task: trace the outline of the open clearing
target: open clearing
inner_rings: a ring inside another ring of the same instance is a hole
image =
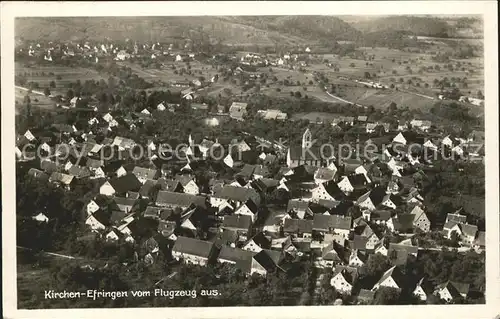
[[[56,103],[49,98],[49,97],[31,92],[29,90],[17,87],[15,89],[15,98],[16,104],[15,111],[18,115],[20,108],[25,107],[23,106],[24,98],[27,94],[30,98],[32,107],[35,107],[48,110],[55,109]]]
[[[30,67],[21,63],[15,63],[15,72],[17,76],[24,76],[28,82],[35,82],[39,84],[39,90],[43,92],[43,88],[50,87],[50,82],[54,81],[56,85],[56,88],[51,88],[51,92],[62,95],[66,93],[69,83],[75,83],[78,79],[82,84],[87,80],[98,80],[103,79],[107,80],[96,71],[91,69],[76,67],[41,65]]]

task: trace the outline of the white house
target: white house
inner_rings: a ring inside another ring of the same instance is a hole
[[[160,111],[165,111],[166,109],[165,105],[163,103],[159,103],[157,106],[157,110]]]
[[[453,146],[453,142],[451,138],[448,136],[446,136],[441,142],[441,144],[446,146],[451,147]]]
[[[397,289],[401,289],[403,280],[402,279],[402,275],[399,269],[397,266],[393,266],[384,273],[381,278],[374,286],[371,291],[376,291],[378,288],[383,287],[393,288]]]
[[[233,158],[232,158],[231,154],[228,154],[224,159],[223,161],[227,166],[232,168],[234,164]]]
[[[333,270],[333,275],[330,281],[330,285],[334,287],[336,291],[341,293],[350,295],[352,290],[353,285],[356,278],[356,270],[348,267],[342,266],[338,266]]]
[[[45,214],[42,213],[40,213],[32,217],[32,219],[38,221],[38,222],[42,222],[46,223],[50,220],[49,219]]]
[[[354,188],[350,182],[349,178],[346,176],[344,176],[337,184],[337,186],[341,189],[344,194],[349,194],[354,191]]]
[[[401,132],[399,134],[394,137],[392,141],[395,143],[399,143],[405,145],[406,145],[407,141],[406,139]]]
[[[93,231],[103,230],[106,228],[104,224],[99,221],[94,215],[91,215],[86,219],[85,224],[88,225]]]
[[[92,200],[86,205],[87,216],[91,215],[95,212],[100,209],[99,205],[93,200]]]

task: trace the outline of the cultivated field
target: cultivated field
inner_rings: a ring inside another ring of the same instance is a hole
[[[68,89],[68,84],[76,82],[78,79],[82,84],[87,80],[98,80],[103,79],[107,80],[96,71],[91,69],[76,67],[37,65],[38,66],[28,67],[21,63],[15,63],[15,71],[16,75],[25,77],[28,82],[37,82],[39,85],[39,90],[43,92],[43,88],[50,87],[50,82],[54,81],[56,85],[56,88],[51,88],[51,93],[64,95]]]
[[[30,98],[32,107],[44,109],[52,109],[56,107],[56,103],[42,93],[36,90],[31,92],[29,90],[17,87],[15,89],[15,96],[16,106],[15,111],[18,115],[20,108],[24,107],[23,105],[25,96],[28,95]]]

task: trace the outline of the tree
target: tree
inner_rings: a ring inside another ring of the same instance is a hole
[[[73,90],[71,89],[68,90],[66,95],[67,99],[71,100],[75,95]]]
[[[380,287],[377,291],[375,296],[374,303],[374,304],[379,305],[394,305],[398,303],[400,295],[400,291],[399,290],[395,288],[385,287]]]
[[[301,92],[300,91],[296,91],[294,95],[296,98],[301,98],[302,96]]]
[[[367,79],[371,79],[371,74],[369,72],[365,71],[364,73],[364,77]]]
[[[477,97],[478,99],[482,99],[483,101],[484,97],[484,96],[481,90],[480,89],[477,93]]]
[[[46,87],[44,90],[44,94],[45,96],[49,96],[51,94],[50,89]]]
[[[397,104],[395,102],[391,102],[388,109],[389,109],[390,113],[391,112],[397,111]]]
[[[50,85],[50,88],[55,88],[56,86],[56,85],[55,81],[52,80],[49,85]]]

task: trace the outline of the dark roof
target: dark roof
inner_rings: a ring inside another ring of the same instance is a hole
[[[313,219],[313,226],[312,226],[314,230],[323,231],[328,231],[331,229],[343,229],[347,230],[351,229],[352,219],[351,217],[346,217],[338,215],[332,215],[314,214]]]
[[[467,295],[469,292],[470,285],[465,283],[460,283],[453,281],[448,281],[436,286],[436,290],[441,290],[447,288],[450,293],[453,297],[460,297],[462,293],[463,294]]]
[[[392,243],[389,244],[388,252],[388,256],[392,263],[392,264],[397,265],[402,265],[406,264],[409,255],[418,253],[418,246],[414,246]]]
[[[72,165],[68,171],[69,174],[74,176],[78,178],[85,178],[90,176],[91,174],[90,170],[86,167],[81,167],[76,165]]]
[[[174,222],[162,220],[159,220],[158,225],[157,231],[161,234],[166,237],[170,236],[174,232],[176,228],[176,224]]]
[[[287,211],[289,212],[293,210],[294,211],[306,211],[309,206],[309,202],[295,199],[290,199],[287,206]]]
[[[216,246],[217,245],[229,245],[233,243],[236,243],[239,237],[238,232],[234,230],[226,229],[224,229],[217,237],[215,241]]]
[[[204,196],[200,196],[183,193],[179,193],[167,191],[159,191],[156,200],[156,204],[159,206],[167,205],[165,206],[173,206],[188,207],[193,203],[201,207],[206,207],[206,199]]]
[[[447,217],[448,222],[463,223],[465,223],[467,219],[467,217],[468,216],[455,213],[449,213],[448,212]]]
[[[392,278],[398,286],[400,288],[401,288],[404,282],[404,276],[399,267],[397,266],[393,266],[385,272],[377,283],[378,284],[379,284],[386,280],[387,278],[392,277]]]
[[[192,238],[187,237],[179,236],[175,242],[174,247],[173,245],[172,251],[203,257],[208,258],[213,248],[213,242],[204,241]]]
[[[60,169],[60,165],[59,165],[55,162],[45,159],[41,161],[40,166],[42,170],[49,174],[50,174],[59,170]]]
[[[226,199],[241,202],[245,202],[250,199],[256,204],[259,205],[260,203],[260,195],[253,189],[227,185],[214,194],[214,197]]]
[[[127,214],[123,211],[115,210],[111,212],[110,221],[112,224],[119,224],[126,215]]]
[[[266,250],[263,250],[253,256],[253,259],[269,272],[269,271],[273,271],[277,266],[273,259],[271,257]]]
[[[251,227],[252,223],[252,220],[250,216],[246,215],[241,215],[235,214],[237,215],[226,216],[224,219],[223,223],[222,228],[231,229],[247,230]]]
[[[366,249],[366,245],[368,241],[369,238],[365,236],[358,235],[354,235],[353,240],[349,242],[350,248],[356,250],[364,250]]]
[[[332,180],[332,181],[327,182],[322,184],[328,194],[335,199],[341,199],[344,197],[344,193],[342,191],[338,186],[337,183]]]
[[[286,218],[284,224],[283,230],[284,232],[293,233],[312,233],[313,225],[313,221],[311,220],[296,219]]]
[[[254,253],[250,251],[248,251],[238,248],[234,248],[229,246],[223,245],[221,248],[218,258],[219,259],[223,259],[235,262],[237,262],[241,260],[244,260],[249,257],[253,257]]]
[[[150,196],[151,192],[154,188],[156,186],[157,182],[156,180],[146,180],[146,181],[141,188],[140,187],[139,193],[141,196],[146,197]]]
[[[113,188],[115,189],[116,193],[125,193],[129,191],[138,191],[141,187],[142,185],[136,177],[136,176],[132,174],[128,174],[123,176],[114,178],[109,181]]]
[[[358,187],[363,186],[367,184],[367,180],[364,174],[353,174],[348,176],[349,181],[353,187]]]
[[[370,198],[375,207],[379,205],[383,200],[386,195],[386,188],[381,186],[380,186],[373,188],[370,193]]]
[[[475,239],[478,229],[479,228],[475,225],[465,224],[460,224],[460,227],[462,231],[465,235],[474,237]]]
[[[327,260],[338,261],[342,261],[344,258],[344,248],[339,245],[335,242],[331,242],[331,243],[323,248],[321,254],[322,259]]]
[[[403,214],[399,214],[395,219],[394,217],[394,229],[401,232],[408,231],[412,229],[413,227],[413,223],[415,216],[412,214],[407,213]]]
[[[159,215],[162,208],[158,207],[148,206],[144,212],[143,215],[143,217],[148,218],[159,218]]]
[[[248,240],[248,241],[252,241],[252,240],[260,247],[264,249],[270,248],[271,242],[262,232],[258,232],[258,233]]]
[[[332,278],[341,273],[344,278],[348,283],[353,284],[356,279],[358,275],[358,273],[357,268],[347,266],[339,265],[333,270],[333,274]]]
[[[30,169],[27,174],[32,177],[38,179],[44,180],[48,180],[49,179],[49,175],[42,171],[34,168],[30,168]]]

